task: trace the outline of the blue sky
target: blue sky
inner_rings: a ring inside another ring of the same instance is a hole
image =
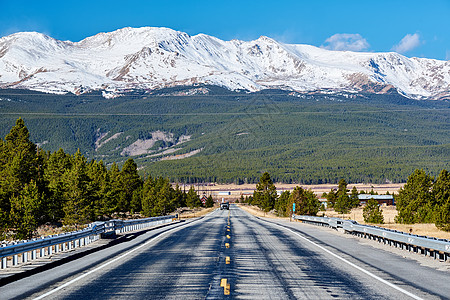
[[[204,0],[164,1],[115,0],[41,1],[0,0],[0,37],[19,31],[36,31],[44,33],[61,40],[77,41],[100,32],[111,31],[125,27],[139,27],[146,26],[167,27],[194,35],[200,33],[212,35],[224,40],[236,39],[251,40],[265,35],[286,43],[309,44],[339,50],[369,51],[376,52],[396,51],[410,57],[414,56],[450,60],[450,0],[409,0],[319,1],[287,1],[282,0],[266,1],[229,0],[225,1]]]

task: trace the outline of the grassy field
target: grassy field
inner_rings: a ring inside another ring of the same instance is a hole
[[[246,196],[250,196],[256,188],[256,184],[243,184],[239,185],[235,184],[215,184],[201,185],[195,187],[201,193],[211,194],[214,197],[218,199],[223,198],[229,201],[234,201],[240,198],[241,195]],[[349,184],[347,189],[351,190],[355,186],[358,191],[371,191],[372,189],[379,194],[386,194],[388,191],[390,194],[397,193],[400,188],[404,185],[403,183],[393,184]],[[324,192],[328,192],[332,189],[337,189],[339,185],[335,184],[305,185],[277,183],[275,185],[278,191],[282,192],[285,191],[292,191],[295,187],[300,186],[305,189],[310,189],[320,198]],[[224,192],[229,192],[231,195],[223,195]],[[185,187],[189,189],[189,184]]]
[[[397,211],[394,206],[383,206],[382,209],[385,220],[385,224],[369,224],[372,225],[392,229],[408,233],[425,236],[447,239],[450,239],[450,232],[446,232],[438,229],[434,224],[398,224],[394,223],[394,219],[397,214]],[[319,212],[318,215],[321,216],[324,214],[329,217],[336,217],[344,219],[351,219],[356,221],[361,224],[366,224],[363,219],[362,212],[362,208],[355,208],[348,214],[340,214],[332,210],[328,210],[325,212]],[[285,219],[290,219],[288,218],[280,218],[271,213],[266,213],[255,206],[240,205],[241,208],[254,215],[259,217],[263,217]]]
[[[392,229],[408,233],[433,237],[439,238],[450,239],[450,232],[446,232],[438,229],[434,224],[398,224],[394,222],[395,217],[397,213],[395,206],[382,206],[383,214],[385,222],[384,224],[369,224],[372,225]],[[336,217],[346,219],[351,219],[357,221],[358,223],[365,224],[363,217],[363,208],[361,207],[350,210],[352,211],[348,214],[340,214],[332,210],[328,210],[324,212],[326,216],[331,217]],[[320,216],[323,212],[319,212]]]

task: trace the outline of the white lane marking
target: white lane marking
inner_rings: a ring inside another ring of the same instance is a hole
[[[186,224],[166,231],[153,238],[141,245],[137,247],[132,249],[129,251],[110,261],[80,276],[75,278],[64,284],[38,297],[34,298],[34,300],[39,300],[51,295],[72,284],[92,274],[123,258],[144,247],[151,243],[157,239],[177,229],[179,229],[188,225],[192,223],[192,222]]]
[[[341,257],[320,245],[312,241],[298,233],[292,230],[277,224],[273,223],[271,223],[278,226],[296,235],[302,239],[314,245],[329,254],[338,259],[355,268],[369,276],[395,289],[409,296],[414,299],[421,300],[423,300],[423,298],[411,293],[400,287],[385,280],[355,264]]]

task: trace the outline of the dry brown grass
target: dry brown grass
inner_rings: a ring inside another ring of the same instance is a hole
[[[196,217],[200,217],[205,215],[211,212],[217,208],[217,206],[214,207],[208,208],[191,209],[193,210],[191,210],[185,211],[179,214],[179,218],[182,219],[192,218]]]
[[[450,232],[446,232],[438,229],[434,224],[398,224],[394,222],[395,217],[397,213],[395,206],[382,206],[383,213],[385,224],[369,224],[385,228],[392,229],[408,233],[439,238],[450,239]],[[332,217],[336,217],[346,219],[351,219],[356,221],[361,224],[365,224],[363,217],[363,208],[356,208],[351,210],[350,214],[340,214],[332,210],[328,210],[325,212],[319,212],[318,216],[323,214],[321,213],[325,213],[325,216]]]
[[[256,184],[244,184],[240,185],[232,184],[211,184],[207,186],[199,186],[195,188],[201,193],[211,194],[216,199],[224,198],[225,200],[232,201],[239,199],[241,195],[246,196],[252,195],[254,190],[256,189]],[[355,186],[358,191],[366,191],[368,192],[372,189],[379,194],[385,194],[388,190],[390,194],[399,192],[397,191],[405,184],[349,184],[347,188],[350,190]],[[332,189],[337,189],[339,185],[335,184],[307,185],[291,184],[276,183],[275,185],[278,191],[292,191],[295,187],[300,186],[306,189],[311,189],[320,198],[324,192],[328,192]],[[219,192],[230,192],[230,195],[219,195]],[[186,185],[186,189],[190,189],[190,185]],[[182,190],[185,186],[181,186]]]
[[[385,224],[368,224],[372,225],[414,234],[419,235],[446,239],[450,239],[450,232],[446,232],[438,229],[434,224],[398,224],[394,222],[395,217],[397,213],[395,206],[384,206],[382,207]],[[332,210],[328,210],[325,212],[320,211],[317,215],[322,216],[322,214],[328,217],[335,217],[345,219],[351,219],[356,221],[361,224],[365,224],[363,217],[363,208],[355,208],[348,214],[340,214]],[[266,213],[257,207],[248,205],[238,204],[238,206],[251,214],[261,217],[284,219],[290,219],[288,218],[282,218],[270,213]]]
[[[267,213],[255,206],[248,205],[242,204],[237,204],[239,207],[251,214],[259,217],[263,217],[281,219],[290,219],[288,218],[279,217],[274,214],[270,212]]]

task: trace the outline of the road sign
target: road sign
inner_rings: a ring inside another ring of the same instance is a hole
[[[205,204],[207,199],[206,195],[202,195],[204,196],[200,199],[203,204],[204,206]]]
[[[295,213],[295,203],[293,203],[293,213]]]

